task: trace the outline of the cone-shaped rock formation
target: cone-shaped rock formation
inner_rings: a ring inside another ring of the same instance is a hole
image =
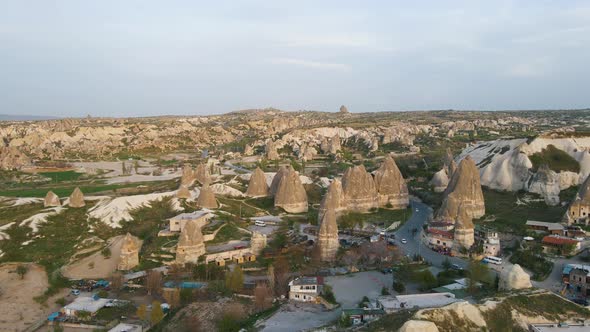
[[[531,288],[532,286],[529,275],[525,272],[519,264],[514,264],[512,267],[505,270],[500,274],[500,278],[498,288],[501,290],[505,290],[522,289]]]
[[[195,179],[202,185],[211,181],[211,176],[209,168],[207,163],[203,163],[198,165],[195,171]]]
[[[246,193],[247,196],[254,197],[263,197],[268,196],[269,192],[269,188],[267,184],[265,175],[263,171],[258,167],[257,167],[251,175]]]
[[[190,185],[194,182],[195,178],[195,173],[193,169],[188,163],[183,166],[181,180],[181,185],[189,186]]]
[[[454,234],[454,243],[453,248],[459,249],[463,247],[467,249],[471,248],[474,243],[474,225],[472,221],[472,218],[468,215],[466,210],[462,209],[455,223]]]
[[[191,193],[187,185],[182,185],[181,183],[181,185],[177,191],[176,196],[178,198],[184,199],[188,199],[191,198]]]
[[[300,180],[298,172],[294,171],[293,169],[289,169],[286,174],[281,177],[275,197],[274,206],[283,208],[286,212],[293,213],[302,213],[308,211],[308,205],[307,194]]]
[[[275,195],[277,191],[282,178],[282,177],[290,171],[290,166],[281,166],[277,172],[274,176],[269,189],[271,195],[273,196]]]
[[[80,187],[76,187],[75,189],[69,197],[69,206],[72,207],[77,208],[86,206],[85,205],[84,196],[82,192],[79,188]]]
[[[176,262],[180,264],[184,264],[188,262],[197,262],[199,257],[206,253],[205,248],[204,239],[201,230],[201,225],[199,221],[195,220],[189,220],[182,231],[179,240],[176,251]]]
[[[49,191],[46,195],[45,199],[44,200],[44,207],[54,207],[61,206],[61,203],[59,198],[56,194],[51,191]]]
[[[470,156],[466,156],[460,163],[458,168],[454,173],[446,190],[442,205],[437,214],[437,220],[441,220],[454,222],[460,214],[460,210],[464,210],[469,217],[474,218],[481,218],[485,213],[485,208],[483,195],[480,182],[480,176],[477,168]]]
[[[197,205],[201,207],[202,208],[206,208],[213,209],[218,208],[218,204],[213,191],[207,183],[201,187],[200,192],[197,201]]]
[[[321,222],[325,213],[328,209],[332,209],[337,216],[345,210],[346,210],[346,204],[342,187],[341,181],[337,179],[334,179],[328,188],[327,192],[323,198],[321,202],[320,207],[318,213],[318,222]]]
[[[347,169],[344,174],[342,182],[343,190],[346,202],[347,210],[362,212],[366,212],[378,206],[378,200],[377,191],[375,186],[375,182],[370,174],[365,169],[363,165],[359,165]]]
[[[383,207],[390,205],[395,209],[402,209],[407,207],[409,203],[409,200],[407,184],[395,162],[391,156],[387,156],[379,169],[375,173],[375,178],[374,178],[379,199],[379,205]]]
[[[317,248],[320,260],[326,262],[334,262],[339,247],[338,230],[335,212],[333,209],[328,209],[324,214],[319,226],[317,241]]]

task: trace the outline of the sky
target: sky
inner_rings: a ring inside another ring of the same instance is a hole
[[[565,109],[590,107],[590,1],[474,1],[305,1],[153,1],[3,0],[0,9],[0,114],[60,116],[140,116],[174,114],[200,115],[222,113],[243,109],[273,107],[285,110],[313,110],[335,112],[344,104],[352,112],[395,111],[440,109],[487,110],[512,109]]]

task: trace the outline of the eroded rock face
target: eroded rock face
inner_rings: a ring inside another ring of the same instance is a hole
[[[177,191],[176,196],[178,198],[183,199],[187,199],[191,198],[191,193],[187,186],[181,184],[181,185]]]
[[[196,177],[196,175],[193,169],[188,163],[183,166],[181,180],[181,185],[188,186],[190,186],[194,181]]]
[[[267,237],[266,235],[259,232],[253,231],[250,244],[251,248],[252,254],[256,255],[260,255],[263,249],[266,247],[267,243]]]
[[[266,144],[265,148],[266,156],[268,160],[279,160],[280,158],[276,148],[275,143],[272,139],[269,139]]]
[[[333,210],[336,215],[337,216],[346,210],[346,202],[345,200],[341,182],[337,179],[333,180],[328,189],[321,202],[320,207],[318,213],[318,222],[321,222],[326,211],[329,209]]]
[[[46,195],[45,199],[44,200],[44,207],[54,207],[61,206],[61,203],[59,198],[56,194],[51,191],[49,191]]]
[[[202,208],[214,209],[218,208],[218,204],[213,191],[207,183],[203,185],[200,191],[197,201],[197,205],[201,207]]]
[[[333,209],[328,209],[324,214],[319,226],[317,241],[317,248],[320,260],[324,262],[332,262],[336,259],[336,255],[339,247],[338,230],[335,212]]]
[[[378,195],[373,178],[366,170],[363,165],[359,165],[347,169],[344,173],[342,183],[346,204],[347,210],[362,212],[366,212],[378,206]]]
[[[207,163],[203,163],[198,165],[195,171],[195,179],[201,184],[209,183],[211,179],[211,176],[209,168]]]
[[[337,154],[341,149],[341,145],[340,138],[338,134],[335,134],[329,141],[328,150],[330,154]]]
[[[442,220],[451,222],[455,222],[460,214],[460,209],[465,211],[470,218],[481,218],[485,213],[485,208],[483,195],[481,187],[479,173],[475,164],[469,155],[460,162],[459,166],[452,176],[449,184],[445,192],[445,197],[441,206],[437,214],[437,220]]]
[[[254,197],[264,197],[269,195],[269,188],[267,184],[264,172],[263,172],[258,166],[251,175],[246,193],[247,196]]]
[[[68,203],[70,207],[78,208],[86,206],[85,205],[84,196],[82,192],[79,188],[80,187],[76,187],[75,189],[69,197],[69,203]]]
[[[434,175],[430,182],[429,182],[431,186],[433,186],[434,191],[439,193],[445,191],[448,185],[449,181],[448,175],[447,174],[447,170],[444,168],[442,169],[436,173]]]
[[[297,172],[289,168],[288,172],[281,176],[279,185],[275,195],[274,206],[283,208],[287,213],[302,213],[308,211],[308,205],[307,194],[300,180],[298,172]]]
[[[379,169],[375,173],[374,179],[379,200],[379,204],[381,207],[385,207],[389,205],[394,209],[402,209],[407,207],[409,203],[409,198],[407,184],[395,162],[391,156],[387,156]]]
[[[405,322],[403,326],[399,329],[399,332],[439,332],[439,331],[437,327],[434,323],[429,321],[415,320],[408,320],[410,321]]]
[[[474,244],[474,225],[471,218],[464,209],[460,214],[455,223],[454,234],[454,244],[453,248],[459,249],[462,247],[468,249]]]
[[[19,169],[24,166],[31,164],[30,158],[23,153],[18,149],[14,147],[8,147],[0,146],[0,169],[10,170],[15,169]]]
[[[499,287],[500,290],[505,290],[522,289],[531,288],[532,286],[529,275],[525,272],[519,264],[515,264],[510,268],[503,271],[500,276]]]
[[[197,263],[200,256],[206,254],[204,239],[201,230],[202,224],[196,220],[189,220],[186,224],[180,235],[180,236],[176,251],[176,263],[183,264],[190,262]]]
[[[117,269],[120,270],[130,270],[139,264],[139,239],[133,236],[128,232],[123,239],[123,243],[121,247],[119,261]]]
[[[537,173],[533,175],[529,183],[528,191],[542,195],[547,205],[554,206],[560,203],[559,193],[561,192],[560,183],[559,175],[555,172],[550,169],[545,163],[538,168]]]
[[[289,172],[291,168],[288,166],[281,166],[277,172],[274,176],[269,189],[271,196],[275,196],[282,178],[283,176]]]

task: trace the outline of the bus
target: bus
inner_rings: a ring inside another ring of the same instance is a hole
[[[486,256],[482,261],[482,262],[487,263],[495,264],[497,265],[501,265],[502,263],[502,258],[497,257],[493,256]]]

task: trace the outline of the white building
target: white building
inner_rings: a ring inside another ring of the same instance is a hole
[[[319,303],[319,295],[323,294],[323,290],[324,282],[323,277],[317,276],[319,277],[300,277],[293,280],[289,283],[289,299],[292,300],[304,302],[312,302]]]
[[[192,220],[196,220],[202,222],[203,224],[207,222],[212,215],[209,210],[201,210],[190,213],[183,213],[169,219],[169,228],[170,232],[181,232],[188,221]]]
[[[68,316],[77,316],[79,312],[83,311],[88,312],[93,315],[99,310],[106,306],[106,304],[112,301],[112,299],[98,298],[97,296],[89,297],[85,297],[81,296],[76,298],[73,302],[63,307],[61,311]]]
[[[124,323],[120,323],[114,327],[107,332],[143,332],[143,327],[140,325],[130,324]]]
[[[406,309],[414,309],[435,308],[445,306],[452,303],[458,302],[462,302],[463,300],[456,299],[454,294],[450,293],[428,293],[426,294],[396,295],[381,296],[376,299],[377,308],[382,309],[386,312],[390,313]]]

